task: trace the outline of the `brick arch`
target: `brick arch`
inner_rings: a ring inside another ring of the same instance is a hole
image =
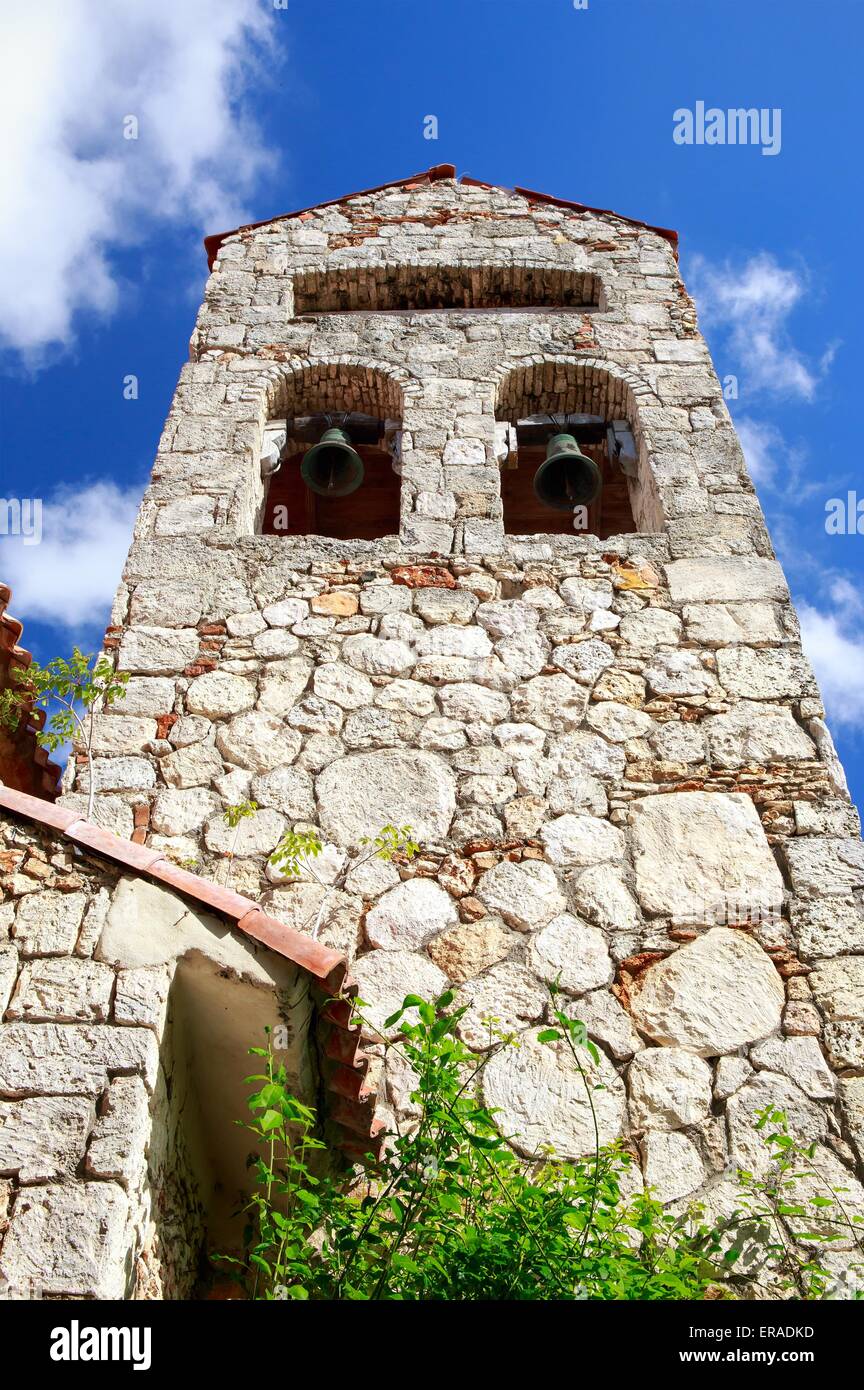
[[[637,374],[602,359],[571,356],[549,356],[538,355],[518,363],[504,363],[494,375],[496,418],[511,420],[521,416],[548,412],[554,414],[583,413],[601,415],[607,419],[626,418],[638,432],[640,405],[660,404],[650,386]]]
[[[246,387],[243,394],[264,392],[267,418],[281,418],[295,414],[315,413],[319,411],[353,411],[382,418],[401,419],[407,402],[419,392],[419,385],[403,368],[359,357],[295,358],[267,368],[257,382]]]

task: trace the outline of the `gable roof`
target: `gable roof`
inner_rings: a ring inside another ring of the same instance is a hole
[[[208,265],[212,269],[222,243],[230,236],[301,216],[319,209],[340,204],[351,199],[395,188],[413,187],[444,180],[454,180],[465,186],[493,189],[514,193],[536,203],[544,203],[576,211],[616,217],[630,225],[654,232],[669,241],[677,254],[678,232],[660,227],[604,209],[598,208],[517,186],[511,189],[481,181],[465,175],[456,180],[456,167],[451,164],[438,164],[418,173],[371,188],[343,194],[339,197],[300,209],[205,237],[204,242],[208,258]]]

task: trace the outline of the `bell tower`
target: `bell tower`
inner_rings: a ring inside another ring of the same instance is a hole
[[[597,1108],[602,1140],[624,1135],[663,1201],[697,1195],[722,1204],[732,1164],[753,1165],[752,1115],[772,1101],[849,1176],[864,1154],[862,993],[864,852],[786,586],[678,264],[675,233],[544,194],[483,184],[441,165],[405,180],[207,239],[211,276],[138,520],[105,645],[130,677],[127,698],[100,718],[95,766],[99,822],[259,901],[270,914],[346,953],[378,1027],[409,991],[431,996],[450,983],[468,1009],[460,1028],[470,1047],[483,1047],[490,1014],[525,1037],[484,1072],[487,1098],[523,1153],[546,1141],[574,1155],[591,1146],[591,1114],[567,1056],[536,1044],[556,978],[599,1048]],[[267,859],[288,827],[317,825],[326,844],[321,880],[285,881]],[[409,864],[366,863],[332,884],[363,838],[388,824],[412,825],[423,852]],[[381,1057],[383,1112],[407,1113],[410,1083]],[[224,811],[244,800],[258,808],[234,831]],[[74,769],[62,800],[81,808],[86,788]]]

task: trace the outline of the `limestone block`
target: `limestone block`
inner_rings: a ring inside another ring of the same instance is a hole
[[[173,788],[160,791],[156,797],[151,816],[151,827],[155,832],[167,835],[185,835],[199,830],[210,816],[219,808],[218,798],[211,792],[202,788],[177,789]]]
[[[541,1146],[551,1144],[560,1157],[577,1157],[593,1151],[595,1141],[592,1115],[586,1085],[592,1087],[592,1096],[601,1145],[613,1142],[623,1131],[626,1113],[624,1087],[611,1062],[601,1053],[598,1065],[589,1057],[580,1058],[585,1080],[564,1043],[540,1044],[532,1032],[524,1037],[519,1048],[504,1048],[490,1060],[483,1072],[482,1090],[486,1105],[495,1109],[498,1127],[522,1154],[533,1157]]]
[[[307,734],[337,735],[341,730],[345,721],[345,714],[340,706],[324,700],[313,694],[308,694],[288,713],[287,720],[290,727]]]
[[[864,1020],[864,956],[845,956],[819,962],[818,966],[808,978],[815,1000],[822,1010],[825,1017],[833,1021],[842,1020]]]
[[[543,981],[558,983],[563,990],[570,994],[579,995],[611,983],[614,976],[614,969],[603,935],[597,928],[587,925],[571,914],[563,913],[530,938],[527,960],[529,966]]]
[[[390,950],[417,949],[459,920],[452,898],[431,879],[417,878],[399,884],[384,894],[366,915],[366,937],[372,946]]]
[[[164,1022],[172,974],[171,968],[164,966],[144,966],[118,971],[114,1003],[114,1018],[117,1023],[152,1028],[160,1037]]]
[[[528,860],[518,863],[504,860],[481,876],[477,884],[476,895],[487,908],[499,914],[508,923],[519,930],[528,931],[545,925],[564,910],[565,902],[553,870],[549,865],[535,860]]]
[[[269,626],[277,628],[289,628],[309,617],[309,604],[307,600],[294,597],[289,597],[279,602],[266,606],[262,611],[262,617]]]
[[[15,985],[18,972],[18,953],[14,945],[0,945],[0,1020],[2,1018]]]
[[[291,764],[299,752],[303,741],[299,732],[288,726],[277,716],[257,708],[236,716],[226,725],[220,726],[217,735],[217,746],[229,762],[256,772],[267,772],[281,765]]]
[[[446,836],[455,808],[455,780],[451,771],[441,759],[428,751],[388,750],[353,754],[329,764],[317,777],[316,788],[321,828],[339,846],[348,847],[367,835],[374,835],[386,824],[411,825],[416,840],[436,842]]]
[[[124,757],[100,758],[94,760],[93,767],[97,791],[111,792],[125,790],[145,790],[156,785],[156,777],[153,765],[146,758]],[[91,767],[84,767],[79,772],[76,785],[83,791],[88,791],[90,783]]]
[[[495,642],[495,654],[508,676],[514,681],[521,681],[540,674],[549,661],[549,641],[536,630],[512,635]]]
[[[645,1137],[643,1144],[645,1186],[650,1189],[655,1199],[664,1204],[679,1200],[697,1192],[706,1179],[707,1175],[697,1148],[685,1134],[673,1131],[651,1130]]]
[[[767,600],[788,601],[789,594],[781,566],[774,560],[752,557],[728,556],[712,556],[699,559],[677,559],[664,566],[672,601],[675,605],[711,601],[717,603],[744,600]]]
[[[637,932],[641,927],[641,917],[636,903],[621,876],[620,871],[608,864],[602,864],[589,868],[577,877],[570,890],[577,909],[603,930],[611,932]]]
[[[712,1069],[699,1057],[678,1046],[644,1048],[633,1060],[627,1078],[630,1117],[634,1127],[641,1130],[671,1130],[698,1123],[709,1113],[712,1099]]]
[[[751,914],[776,908],[783,900],[784,884],[751,799],[743,794],[684,792],[646,797],[631,804],[632,845],[638,897],[646,911],[672,914],[676,919],[707,923],[727,919],[723,904],[746,907]],[[739,914],[730,920],[743,920]]]
[[[282,717],[290,711],[300,698],[306,688],[312,669],[310,663],[303,658],[298,657],[270,663],[262,679],[257,707],[266,713]]]
[[[24,962],[16,990],[7,1012],[7,1018],[46,1022],[100,1022],[108,1017],[115,973],[108,966],[89,960],[60,957]]]
[[[676,646],[681,638],[682,627],[680,618],[676,614],[658,607],[648,607],[638,612],[627,614],[622,617],[619,629],[621,635],[628,645],[639,650],[649,650],[659,646]]]
[[[393,613],[401,613],[411,611],[414,598],[412,590],[405,585],[398,585],[391,582],[384,582],[366,585],[360,592],[360,610],[364,615],[377,616]]]
[[[161,677],[131,676],[125,687],[125,697],[122,703],[123,716],[136,715],[155,715],[172,712],[174,706],[175,688],[173,679]]]
[[[604,816],[608,813],[608,799],[602,783],[595,777],[575,774],[555,775],[548,788],[548,810],[554,815],[571,813]]]
[[[438,708],[435,692],[421,682],[408,679],[396,679],[390,681],[375,692],[374,703],[383,708],[422,717],[435,714]],[[450,694],[454,687],[449,687]]]
[[[438,655],[474,658],[489,656],[493,651],[491,639],[483,629],[475,626],[448,624],[438,624],[425,630],[416,638],[415,649],[418,655],[423,657]]]
[[[476,977],[489,967],[504,959],[521,939],[496,918],[487,916],[476,922],[463,923],[439,935],[427,945],[428,955],[450,980],[456,983],[462,983]]]
[[[195,628],[201,619],[203,608],[202,591],[186,584],[176,583],[143,582],[136,585],[131,596],[129,608],[129,620],[132,625],[158,628],[173,627]]]
[[[360,672],[340,662],[332,662],[318,666],[313,675],[313,692],[322,699],[336,704],[346,710],[356,710],[370,705],[376,692],[372,682]]]
[[[237,859],[271,854],[288,826],[285,817],[273,809],[259,809],[247,818],[242,819],[236,827],[229,826],[221,813],[213,817],[205,825],[205,844],[211,852],[224,855],[232,854]]]
[[[309,773],[299,768],[282,766],[255,777],[250,788],[251,798],[261,807],[274,809],[291,820],[315,820],[315,806],[313,780]]]
[[[264,631],[252,638],[252,647],[256,656],[268,659],[278,659],[290,657],[300,649],[300,639],[285,629],[277,628]]]
[[[466,746],[467,740],[463,725],[457,721],[443,718],[432,718],[425,721],[417,736],[418,746],[423,749],[446,752],[460,750]],[[396,740],[387,740],[388,743]]]
[[[546,676],[538,676],[515,688],[512,695],[512,715],[515,720],[530,723],[546,731],[560,732],[578,727],[585,715],[588,699],[588,690],[565,673]]]
[[[631,997],[631,1010],[635,1023],[643,1033],[666,1046],[679,1046],[706,1058],[731,1053],[741,1047],[761,1040],[778,1029],[785,997],[782,982],[772,962],[755,941],[738,930],[720,927],[714,928],[647,969],[638,979]]]
[[[191,496],[177,499],[160,507],[157,511],[154,532],[158,536],[177,536],[205,533],[213,528],[216,505],[215,498],[206,496]]]
[[[759,1113],[769,1107],[784,1112],[790,1133],[800,1142],[806,1144],[825,1140],[828,1123],[826,1106],[810,1099],[787,1077],[767,1071],[757,1073],[727,1101],[726,1113],[731,1158],[735,1164],[759,1176],[765,1174],[771,1167],[775,1151],[767,1149],[756,1126]]]
[[[381,675],[400,676],[409,671],[417,661],[416,653],[404,641],[381,639],[365,633],[347,637],[343,645],[342,652],[345,661],[351,666],[368,675]]]
[[[783,643],[789,640],[778,619],[776,605],[765,602],[738,603],[697,603],[685,605],[683,615],[689,640],[708,646],[724,646],[734,643],[746,643],[752,645]]]
[[[42,889],[23,898],[18,908],[12,934],[22,956],[60,956],[71,954],[75,947],[87,901],[86,895],[82,892],[64,893],[49,889]]]
[[[864,911],[855,898],[851,896],[821,897],[810,900],[794,899],[791,906],[793,931],[801,953],[807,958],[831,957],[848,953],[864,953]]]
[[[697,653],[686,649],[658,649],[652,654],[651,662],[644,672],[650,690],[660,695],[696,695],[713,693],[717,687],[716,677],[702,664]]]
[[[573,577],[565,580],[560,587],[560,596],[568,607],[588,612],[598,609],[611,609],[614,596],[611,582],[606,580],[585,580]]]
[[[93,1102],[85,1097],[69,1096],[36,1096],[20,1101],[0,1101],[0,1173],[17,1177],[20,1183],[50,1182],[73,1174],[83,1156],[86,1139],[93,1115]]]
[[[384,1021],[399,1009],[407,995],[414,994],[433,1002],[446,989],[447,979],[443,972],[426,956],[406,950],[376,950],[358,958],[353,967],[352,973],[358,984],[359,995],[367,1003],[362,1012],[364,1035],[378,1042],[384,1036],[392,1038],[398,1035],[400,1028],[398,1023],[386,1030]],[[409,1012],[408,1020],[416,1020],[416,1014]]]
[[[541,831],[541,836],[547,856],[554,865],[584,867],[610,861],[619,862],[624,858],[626,849],[624,836],[620,830],[607,821],[595,817],[567,814],[546,822]]]
[[[216,670],[200,676],[192,681],[186,693],[186,707],[189,712],[206,716],[212,719],[232,716],[251,709],[255,702],[255,688],[252,682],[238,675]]]
[[[703,724],[686,723],[682,721],[674,720],[655,726],[655,732],[649,735],[649,741],[657,758],[663,761],[675,763],[702,763],[706,757],[706,742]]]
[[[800,836],[787,842],[784,848],[794,891],[805,898],[834,897],[847,897],[852,891],[864,888],[864,843],[858,838]]]
[[[519,758],[542,753],[546,739],[545,733],[532,724],[504,722],[494,729],[494,736],[503,751],[512,758]]]
[[[835,1081],[815,1037],[798,1036],[789,1038],[770,1038],[750,1049],[750,1060],[757,1069],[775,1072],[789,1077],[807,1095],[816,1100],[833,1100],[835,1093]]]
[[[96,1095],[103,1089],[108,1071],[140,1073],[149,1087],[153,1085],[158,1065],[158,1046],[150,1029],[75,1024],[11,1022],[3,1025],[0,1052],[0,1091],[11,1097],[33,1094]]]
[[[496,640],[525,632],[537,627],[539,620],[539,613],[537,609],[517,599],[495,600],[482,603],[476,610],[475,619],[492,638]]]
[[[437,588],[418,589],[414,596],[414,612],[428,624],[469,624],[478,606],[478,598],[468,590]],[[410,596],[411,590],[405,591]]]
[[[600,674],[614,662],[614,653],[611,647],[600,639],[590,639],[580,642],[571,643],[555,647],[551,655],[551,662],[583,685],[592,685]]]
[[[251,638],[264,631],[267,625],[258,610],[229,615],[226,620],[226,626],[229,634],[236,638]]]
[[[180,788],[186,788],[198,786],[209,786],[224,770],[223,761],[216,749],[210,745],[200,742],[196,742],[180,748],[160,761],[160,770],[165,780],[169,785]]]
[[[602,1043],[618,1061],[626,1061],[645,1046],[634,1027],[630,1016],[609,989],[598,989],[581,997],[567,1010],[571,1015],[584,1023],[589,1037]]]
[[[127,1297],[127,1270],[130,1264],[127,1233],[128,1199],[120,1187],[110,1182],[99,1182],[34,1187],[19,1195],[0,1258],[0,1272],[15,1288],[33,1286],[46,1295],[109,1300]]]
[[[457,1008],[466,1007],[467,1011],[457,1026],[458,1035],[467,1046],[478,1049],[486,1048],[500,1036],[524,1032],[526,1025],[541,1019],[548,1001],[548,992],[524,966],[511,961],[504,961],[493,966],[482,975],[468,982],[460,989],[454,1002]]]
[[[838,1083],[840,1092],[842,1109],[846,1125],[860,1161],[864,1164],[864,1077],[841,1078]]]
[[[765,700],[795,698],[815,693],[815,683],[808,663],[801,653],[784,649],[758,649],[742,646],[731,646],[718,650],[717,664],[720,683],[728,693],[753,700]]]
[[[581,730],[550,741],[549,759],[554,776],[588,775],[601,778],[617,778],[623,774],[626,762],[625,754],[619,747],[612,745],[599,735]]]
[[[439,698],[442,711],[445,717],[468,723],[474,722],[494,724],[507,719],[510,711],[510,704],[505,694],[468,682],[449,685],[439,690]]]
[[[102,1110],[96,1122],[87,1152],[85,1170],[90,1176],[102,1179],[112,1179],[128,1190],[132,1189],[140,1182],[146,1163],[146,1147],[150,1133],[149,1098],[140,1078],[134,1077],[117,1077],[112,1081]]]
[[[721,1101],[726,1099],[746,1083],[753,1074],[753,1069],[746,1059],[736,1056],[725,1056],[719,1058],[717,1062],[714,1086],[714,1095],[716,1099]]]
[[[651,716],[628,705],[613,701],[604,701],[593,703],[587,708],[586,721],[591,728],[608,740],[615,743],[623,743],[630,739],[648,736],[657,726]]]
[[[145,744],[157,737],[157,725],[154,719],[112,713],[99,716],[94,723],[93,746],[93,753],[99,755],[116,755],[139,753]]]
[[[129,628],[123,635],[118,656],[119,669],[133,673],[157,674],[174,674],[195,660],[199,646],[199,637],[196,629],[151,627]]]

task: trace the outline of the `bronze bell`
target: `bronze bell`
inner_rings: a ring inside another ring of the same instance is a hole
[[[533,482],[534,492],[543,504],[556,510],[571,511],[578,506],[587,506],[598,497],[602,486],[602,477],[599,465],[591,458],[582,453],[574,436],[568,433],[558,433],[548,441],[545,460],[536,471]]]
[[[301,465],[301,476],[307,487],[316,494],[328,497],[344,497],[354,492],[362,483],[364,476],[364,466],[360,456],[351,444],[350,437],[346,430],[333,427],[324,431],[319,442],[306,452]]]

